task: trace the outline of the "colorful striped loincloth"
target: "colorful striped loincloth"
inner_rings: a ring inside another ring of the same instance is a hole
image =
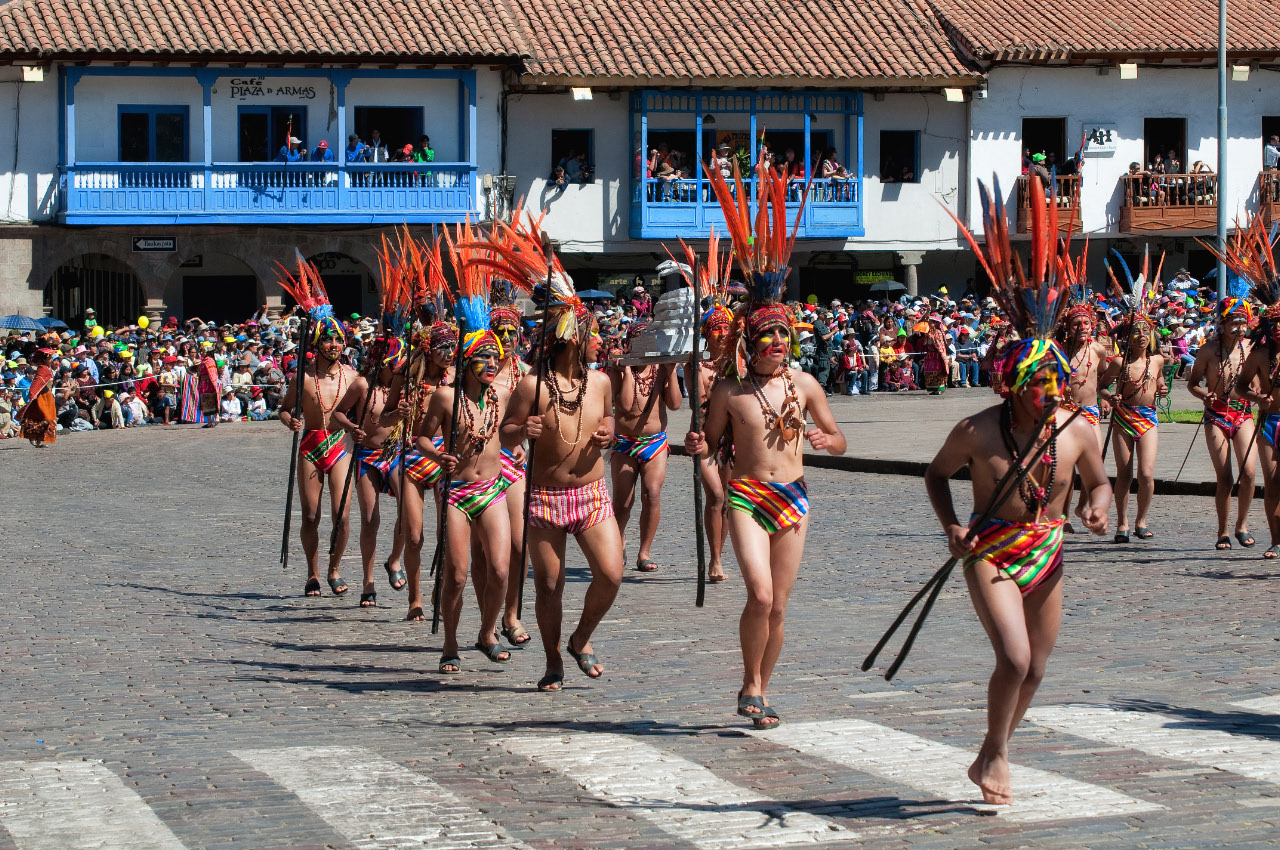
[[[1262,426],[1261,434],[1264,440],[1274,448],[1278,448],[1277,441],[1278,432],[1280,432],[1280,414],[1269,414],[1266,417]]]
[[[1249,401],[1241,399],[1231,399],[1226,402],[1214,398],[1207,404],[1204,416],[1204,423],[1220,428],[1229,438],[1233,437],[1244,423],[1252,417],[1252,407]]]
[[[619,434],[615,436],[613,450],[634,458],[643,463],[648,463],[661,453],[670,450],[666,430],[652,435],[639,437]]]
[[[1135,440],[1139,440],[1147,433],[1157,428],[1158,424],[1158,413],[1156,407],[1141,405],[1131,405],[1118,403],[1114,406],[1112,415],[1122,431]]]
[[[341,430],[328,431],[321,429],[309,429],[302,432],[300,445],[301,457],[314,465],[319,474],[326,474],[347,455],[344,442],[345,432]]]
[[[440,466],[423,455],[415,447],[411,446],[405,449],[403,457],[405,477],[426,487],[434,486],[443,476],[443,471]],[[400,473],[401,455],[398,446],[388,445],[384,451],[378,465],[390,482],[393,475],[398,477]],[[440,437],[434,437],[431,441],[437,449],[442,447],[444,440]]]
[[[964,561],[965,570],[980,560],[991,563],[1016,583],[1024,597],[1029,594],[1061,567],[1064,516],[1054,522],[1020,523],[992,518],[973,532],[974,547]]]
[[[1071,403],[1064,403],[1063,408],[1068,411],[1079,411],[1081,417],[1087,421],[1092,425],[1096,426],[1100,424],[1101,416],[1101,408],[1097,405],[1078,405]]]
[[[508,488],[525,477],[525,467],[516,463],[512,452],[505,448],[501,448],[501,472],[502,486],[504,490]]]
[[[389,469],[382,460],[384,451],[380,448],[371,448],[356,444],[354,451],[354,461],[356,465],[356,474],[357,480],[368,474],[377,473],[379,484],[378,489],[384,493],[389,493]]]
[[[489,506],[502,502],[505,498],[506,487],[500,474],[490,479],[475,481],[458,481],[450,482],[447,504],[460,510],[474,523]]]
[[[810,505],[805,482],[803,478],[791,483],[767,482],[749,479],[735,478],[728,481],[728,504],[730,508],[749,514],[770,536],[799,523],[808,512]]]
[[[535,528],[559,528],[571,534],[578,535],[614,515],[614,511],[607,481],[602,478],[579,487],[567,488],[532,487],[529,496],[528,523]]]

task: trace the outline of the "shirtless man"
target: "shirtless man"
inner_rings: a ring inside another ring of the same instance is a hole
[[[757,730],[771,728],[782,722],[765,695],[782,647],[786,606],[801,563],[808,522],[809,499],[803,476],[801,440],[806,437],[815,450],[842,455],[847,444],[831,413],[824,390],[811,375],[787,366],[793,334],[790,316],[780,304],[764,303],[749,312],[746,328],[749,357],[746,376],[720,381],[712,391],[703,432],[688,432],[684,446],[691,457],[707,456],[709,446],[720,446],[723,439],[733,446],[732,478],[727,481],[729,531],[747,592],[747,600],[738,625],[745,672],[737,701],[737,713],[750,719]],[[806,417],[812,415],[815,427],[807,428]]]
[[[511,530],[507,588],[500,634],[515,647],[520,648],[532,639],[518,617],[520,587],[527,572],[527,565],[521,565],[523,517],[525,490],[525,455],[521,446],[510,448],[501,448],[502,476],[506,492],[504,506],[507,511]],[[522,314],[513,304],[495,299],[490,311],[490,327],[501,343],[504,356],[493,384],[509,396],[529,370],[520,355],[520,325]],[[486,594],[485,581],[489,571],[478,566],[471,571],[478,601],[482,605]],[[479,566],[485,557],[483,547],[473,538],[472,561]]]
[[[422,436],[441,444],[438,433],[424,431],[426,411],[437,387],[449,384],[457,337],[451,325],[436,322],[428,331],[417,334],[409,359],[407,376],[403,371],[394,377],[379,424],[385,428],[401,422],[405,439],[410,441],[403,454],[405,493],[400,493],[401,473],[400,444],[393,433],[391,442],[385,444],[382,464],[392,493],[399,501],[395,551],[403,551],[408,593],[408,610],[406,621],[425,622],[421,589],[421,557],[423,541],[423,514],[426,488],[435,484],[444,475],[439,465],[422,454],[415,441]],[[385,567],[391,572],[391,560]]]
[[[1109,387],[1116,383],[1114,390],[1102,390],[1101,396],[1112,408],[1115,421],[1112,440],[1117,469],[1114,496],[1117,514],[1117,525],[1113,543],[1129,543],[1128,500],[1136,461],[1138,488],[1134,533],[1140,539],[1149,539],[1155,535],[1145,526],[1154,491],[1154,467],[1157,453],[1158,425],[1156,399],[1169,393],[1163,374],[1165,359],[1157,352],[1154,322],[1139,308],[1115,328],[1117,339],[1129,335],[1127,362],[1118,356],[1109,362],[1100,380],[1100,386]]]
[[[361,607],[376,607],[376,593],[373,576],[380,519],[379,501],[381,493],[390,493],[390,463],[384,460],[384,444],[390,436],[392,428],[381,424],[382,413],[387,410],[390,386],[396,374],[402,370],[407,354],[407,347],[403,339],[393,338],[374,351],[369,359],[369,377],[361,376],[356,385],[358,394],[357,407],[365,413],[355,434],[354,461],[356,465],[356,491],[361,513],[360,546],[363,571],[363,587],[360,601]],[[398,591],[404,589],[408,579],[402,569],[392,570],[389,557],[385,565],[391,589]],[[398,560],[399,553],[393,550],[392,556]]]
[[[564,667],[560,652],[566,535],[573,533],[588,562],[592,576],[578,625],[564,644],[584,675],[598,679],[605,671],[591,644],[592,633],[615,600],[623,570],[621,541],[609,493],[601,451],[613,444],[614,428],[609,378],[587,366],[597,358],[601,342],[593,319],[570,289],[552,290],[561,303],[550,311],[549,327],[553,335],[566,309],[574,312],[573,320],[567,322],[564,335],[547,341],[549,363],[537,409],[533,410],[537,374],[528,374],[515,389],[502,426],[504,445],[514,445],[525,439],[536,440],[535,468],[529,470],[530,502],[528,522],[529,549],[534,575],[536,617],[546,656],[546,671],[537,684],[540,691],[557,691],[563,688]]]
[[[725,494],[729,472],[728,450],[711,452],[698,460],[705,494],[704,520],[710,552],[707,581],[713,583],[725,581],[727,577],[723,565],[723,550],[728,531]],[[695,375],[698,383],[702,409],[702,417],[705,422],[712,394],[720,378],[724,360],[728,353],[728,340],[733,321],[733,312],[718,302],[702,315],[701,332],[705,341],[708,359],[696,364],[690,363],[686,368],[686,375]]]
[[[1106,534],[1111,494],[1096,433],[1082,414],[1057,434],[1055,451],[1047,427],[1032,446],[1030,457],[1052,457],[1050,464],[1035,460],[1027,482],[979,529],[957,519],[948,479],[967,465],[972,479],[974,512],[991,503],[996,484],[1019,459],[1014,454],[1028,444],[1038,423],[1057,402],[1058,389],[1068,378],[1068,363],[1061,349],[1035,357],[1032,339],[1013,344],[1006,364],[1007,400],[958,422],[925,473],[925,484],[933,507],[946,533],[951,554],[964,560],[964,573],[973,604],[995,652],[996,664],[988,686],[988,729],[980,750],[968,773],[987,803],[1006,804],[1013,802],[1007,748],[1042,679],[1060,627],[1062,599],[1062,534],[1074,470],[1078,470],[1089,499],[1080,519],[1093,534]],[[1070,414],[1058,408],[1049,422],[1062,429]]]
[[[1068,411],[1081,410],[1081,418],[1093,427],[1101,449],[1105,437],[1099,423],[1103,412],[1098,397],[1098,378],[1107,366],[1109,351],[1094,338],[1094,308],[1087,303],[1072,307],[1067,312],[1065,320],[1066,339],[1063,347],[1068,357],[1071,371],[1062,406]],[[1081,517],[1087,503],[1086,493],[1081,491],[1075,511],[1076,517]],[[1075,533],[1070,523],[1066,523],[1066,533]]]
[[[475,567],[486,572],[481,601],[481,621],[479,635],[474,646],[495,663],[506,663],[512,655],[494,636],[506,597],[511,531],[509,516],[503,504],[507,488],[502,473],[502,453],[498,430],[511,392],[494,386],[503,353],[502,346],[489,328],[486,314],[482,332],[466,334],[463,345],[463,365],[457,434],[452,436],[455,387],[439,387],[432,397],[426,413],[424,433],[442,433],[443,445],[454,447],[451,455],[426,438],[418,439],[419,451],[451,475],[446,508],[450,513],[446,531],[444,571],[439,604],[446,632],[438,672],[449,675],[461,672],[457,635],[471,548],[478,543],[485,556]]]
[[[357,431],[357,425],[346,416],[358,399],[357,372],[340,361],[345,342],[345,334],[340,323],[330,315],[320,315],[313,323],[312,343],[316,356],[311,364],[300,364],[303,371],[302,400],[303,416],[300,420],[292,416],[298,382],[291,381],[280,408],[280,422],[293,431],[301,431],[300,454],[297,466],[297,477],[302,515],[301,538],[307,562],[308,576],[304,591],[307,596],[322,596],[318,570],[320,501],[326,478],[329,482],[333,521],[340,524],[334,552],[330,557],[327,581],[334,594],[340,596],[349,590],[339,573],[339,566],[349,535],[347,508],[339,515],[339,503],[349,461],[344,431]]]
[[[675,375],[675,364],[654,364],[636,368],[623,365],[610,370],[611,386],[617,431],[610,459],[613,487],[613,500],[625,558],[627,526],[634,501],[638,481],[642,490],[636,570],[643,572],[655,571],[659,567],[649,558],[661,515],[661,492],[665,478],[669,448],[667,433],[668,412],[679,409],[682,397]],[[632,324],[631,339],[644,330],[645,322]]]
[[[1201,346],[1187,380],[1188,391],[1205,405],[1203,430],[1216,477],[1215,504],[1217,515],[1216,550],[1230,550],[1232,546],[1227,528],[1232,487],[1231,452],[1234,447],[1239,471],[1239,490],[1235,537],[1244,548],[1251,548],[1256,540],[1248,530],[1248,516],[1254,493],[1255,477],[1254,423],[1251,404],[1245,394],[1253,388],[1250,381],[1240,381],[1241,373],[1253,345],[1246,337],[1252,314],[1248,301],[1237,298],[1225,298],[1219,304],[1217,312],[1217,339]]]

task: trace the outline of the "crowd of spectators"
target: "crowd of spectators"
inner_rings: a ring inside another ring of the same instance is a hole
[[[158,325],[143,318],[133,324],[109,329],[99,326],[90,309],[82,329],[43,333],[11,333],[0,352],[0,437],[12,437],[34,373],[30,356],[37,347],[53,348],[54,393],[61,432],[202,421],[195,395],[195,368],[206,351],[212,353],[220,373],[223,394],[218,414],[221,422],[274,419],[296,364],[298,318],[289,311],[272,318],[265,307],[248,320],[234,324],[170,318]],[[971,281],[957,301],[943,287],[936,296],[903,296],[895,300],[832,301],[823,308],[812,295],[807,302],[791,304],[800,327],[793,365],[812,374],[829,393],[851,395],[906,391],[923,388],[923,360],[931,340],[942,339],[951,387],[989,386],[995,356],[1009,328],[994,300],[977,295]],[[1195,352],[1214,332],[1214,294],[1182,269],[1164,285],[1154,313],[1163,352],[1181,375],[1194,361]],[[593,301],[604,343],[604,361],[623,353],[630,324],[650,317],[654,302],[640,275],[614,298]],[[359,369],[375,331],[374,321],[352,314],[343,320],[347,330],[347,361]],[[1126,307],[1116,300],[1101,298],[1100,317],[1116,318]]]

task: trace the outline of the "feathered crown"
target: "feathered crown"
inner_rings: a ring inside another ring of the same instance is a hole
[[[991,294],[1022,338],[1008,349],[1004,357],[1004,372],[1011,377],[1005,382],[1008,391],[1016,391],[1047,363],[1054,367],[1059,387],[1065,384],[1070,371],[1069,362],[1053,335],[1067,301],[1067,287],[1080,276],[1069,255],[1069,242],[1059,239],[1058,203],[1055,190],[1051,187],[1048,199],[1039,176],[1029,175],[1031,252],[1028,267],[1024,267],[1009,238],[1008,225],[1001,202],[1002,194],[998,178],[994,179],[994,196],[980,180],[978,186],[984,224],[985,252],[961,221],[948,209],[950,215],[973,250],[992,284]]]
[[[1118,303],[1129,305],[1129,312],[1116,323],[1116,330],[1123,334],[1131,333],[1132,328],[1139,325],[1144,327],[1147,335],[1149,348],[1154,348],[1156,323],[1150,314],[1159,296],[1160,288],[1159,280],[1164,258],[1162,254],[1154,279],[1150,275],[1150,263],[1149,248],[1144,248],[1142,264],[1138,276],[1134,277],[1127,263],[1118,251],[1112,250],[1125,278],[1127,289],[1120,284],[1109,262],[1104,261],[1113,293]]]
[[[679,240],[688,264],[678,264],[686,282],[693,286],[686,268],[696,269],[700,293],[703,299],[711,299],[708,308],[699,314],[699,327],[705,337],[714,329],[731,329],[734,321],[734,313],[728,306],[727,284],[733,256],[721,254],[719,250],[719,237],[713,225],[710,232],[706,261],[698,264],[696,251],[682,239]],[[676,262],[669,250],[668,255]]]
[[[765,163],[762,153],[755,167],[758,190],[756,214],[753,221],[748,205],[748,196],[735,159],[732,166],[734,184],[732,188],[718,171],[702,163],[703,170],[715,193],[724,215],[735,258],[746,279],[748,301],[734,321],[733,358],[727,358],[726,371],[740,377],[746,373],[749,337],[771,326],[783,326],[794,336],[793,318],[781,302],[790,268],[789,263],[799,223],[806,205],[812,177],[803,192],[789,234],[787,228],[787,193],[789,180]]]
[[[279,283],[294,299],[300,308],[306,311],[312,321],[311,344],[315,344],[327,334],[345,343],[346,335],[341,322],[337,320],[324,287],[319,271],[314,264],[306,260],[296,248],[297,276],[277,262],[280,273]]]
[[[457,225],[455,235],[451,236],[447,226],[444,231],[458,283],[458,296],[455,302],[455,311],[459,324],[463,357],[469,359],[484,348],[491,347],[496,349],[500,358],[504,356],[502,345],[490,327],[490,291],[491,271],[483,265],[473,263],[484,249],[470,246],[484,245],[476,239],[468,217],[467,223]]]
[[[423,258],[424,273],[422,290],[425,295],[422,302],[421,322],[428,327],[426,333],[428,347],[434,349],[451,347],[457,343],[457,329],[447,321],[447,304],[452,300],[447,283],[442,252],[442,240],[437,236],[431,246],[418,252]]]
[[[1280,341],[1277,337],[1277,322],[1280,318],[1280,277],[1274,252],[1274,248],[1280,223],[1273,224],[1269,233],[1262,217],[1255,215],[1250,220],[1248,227],[1241,228],[1238,221],[1234,235],[1227,243],[1225,252],[1221,253],[1212,244],[1200,243],[1225,264],[1228,270],[1250,284],[1250,296],[1263,305],[1258,332],[1261,339],[1271,345]],[[1218,313],[1220,317],[1239,314],[1252,318],[1247,300],[1235,298],[1226,298],[1219,304]]]
[[[382,235],[382,248],[378,253],[380,299],[381,303],[381,336],[375,340],[370,360],[380,366],[390,366],[393,371],[400,371],[407,358],[407,348],[402,337],[409,318],[411,299],[411,285],[403,258],[403,242],[397,247],[389,246],[385,234]]]
[[[553,323],[552,332],[555,338],[565,340],[580,338],[580,324],[589,318],[590,312],[577,295],[572,281],[555,255],[547,257],[542,250],[541,237],[542,215],[535,219],[518,207],[513,217],[514,227],[499,221],[497,238],[471,246],[490,253],[471,261],[497,275],[531,291],[545,281],[549,262],[551,267],[550,317]]]

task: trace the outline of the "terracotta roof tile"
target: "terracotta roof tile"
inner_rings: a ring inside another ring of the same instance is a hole
[[[315,57],[387,59],[496,58],[515,60],[524,52],[522,34],[512,27],[512,18],[501,0],[296,0],[284,5],[258,0],[13,0],[0,4],[0,56],[63,56],[76,55],[196,57],[274,56],[282,59]]]
[[[928,0],[949,33],[976,59],[994,61],[1040,61],[1102,54],[1136,56],[1140,54],[1214,54],[1217,48],[1217,0],[1080,0],[1064,5],[1031,0]],[[1233,53],[1266,56],[1280,55],[1280,3],[1275,0],[1230,0],[1228,7],[1228,50]]]

